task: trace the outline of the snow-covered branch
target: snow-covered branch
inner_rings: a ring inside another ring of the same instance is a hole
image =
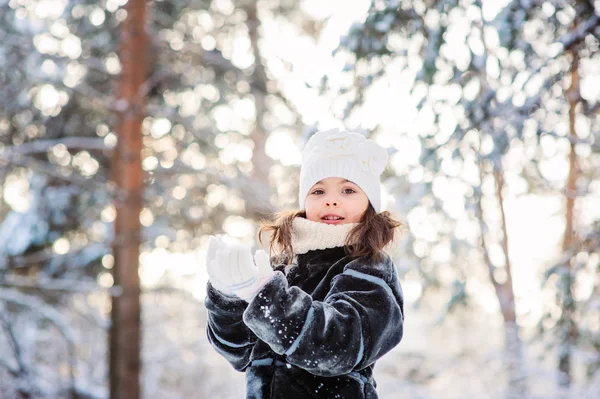
[[[594,31],[594,35],[598,36],[598,31],[597,29],[600,25],[600,16],[594,14],[591,18],[587,20],[582,23],[573,31],[559,38],[557,42],[562,44],[562,52],[566,52],[574,45],[582,41],[586,36]],[[560,54],[554,55],[556,56]]]
[[[0,286],[19,288],[25,288],[43,291],[61,291],[75,293],[90,293],[100,291],[105,291],[112,296],[120,296],[122,291],[119,286],[105,287],[101,286],[95,282],[69,279],[63,279],[43,278],[33,279],[16,275],[2,275],[0,278]]]
[[[75,183],[81,186],[88,186],[92,189],[97,186],[101,186],[105,189],[112,189],[108,184],[108,178],[104,176],[100,173],[96,173],[93,177],[87,177],[81,174],[74,168],[69,169],[69,173],[66,174],[58,170],[56,166],[48,162],[45,162],[37,158],[11,151],[10,153],[0,152],[0,165],[5,166],[10,164],[27,168],[35,171],[43,175],[51,176],[62,180]],[[118,189],[114,186],[115,194]]]
[[[6,334],[18,368],[11,366],[4,355],[2,360],[2,362],[12,375],[25,381],[20,389],[25,393],[30,391],[31,384],[30,377],[29,368],[24,359],[21,344],[17,338],[12,325],[5,310],[3,303],[0,303],[0,322]]]
[[[63,138],[52,140],[36,140],[17,145],[7,146],[0,148],[0,156],[6,157],[10,157],[17,154],[22,155],[27,155],[41,153],[45,153],[49,150],[57,145],[61,144],[72,150],[102,151],[107,150],[111,151],[113,147],[106,144],[103,138],[83,137],[63,137]]]
[[[67,324],[61,314],[46,303],[33,296],[27,295],[12,289],[4,289],[0,288],[0,300],[18,305],[28,309],[33,313],[37,313],[41,318],[53,324],[65,339],[68,349],[69,376],[70,376],[72,391],[75,387],[76,377],[75,334]]]

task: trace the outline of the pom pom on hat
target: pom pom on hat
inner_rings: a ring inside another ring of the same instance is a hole
[[[314,134],[308,141],[302,155],[302,161],[299,190],[299,203],[300,209],[304,209],[306,196],[313,185],[324,178],[333,177],[338,177],[350,180],[359,186],[365,193],[376,212],[381,212],[381,195],[380,176],[387,164],[388,158],[387,151],[373,140],[366,138],[358,133],[332,129]]]

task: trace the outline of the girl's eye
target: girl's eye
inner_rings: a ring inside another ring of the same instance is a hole
[[[318,190],[315,190],[311,193],[314,194],[319,195],[324,193],[324,191],[320,189],[316,189]]]
[[[357,192],[353,189],[351,188],[347,188],[342,191],[346,194],[351,194]]]

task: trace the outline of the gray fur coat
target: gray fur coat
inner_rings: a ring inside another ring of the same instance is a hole
[[[247,398],[258,399],[357,398],[377,398],[373,370],[375,362],[399,343],[403,334],[404,309],[402,292],[395,266],[386,254],[382,262],[375,262],[367,258],[353,258],[346,255],[343,247],[309,251],[298,256],[292,267],[286,272],[283,264],[275,265],[276,274],[250,303],[231,296],[223,295],[209,284],[205,304],[208,311],[207,335],[212,346],[237,370],[246,372]]]

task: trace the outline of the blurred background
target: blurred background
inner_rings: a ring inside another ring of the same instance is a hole
[[[600,397],[600,1],[596,0],[373,0],[129,0],[0,0],[0,398],[133,398],[141,392],[130,382],[139,380],[143,398],[244,398],[244,375],[233,370],[206,342],[204,299],[207,279],[204,258],[209,234],[224,234],[255,246],[258,223],[274,210],[295,209],[301,149],[313,132],[340,126],[372,137],[389,150],[390,161],[383,178],[385,208],[407,224],[394,255],[406,297],[406,332],[401,344],[376,364],[375,376],[381,398],[596,398]]]

